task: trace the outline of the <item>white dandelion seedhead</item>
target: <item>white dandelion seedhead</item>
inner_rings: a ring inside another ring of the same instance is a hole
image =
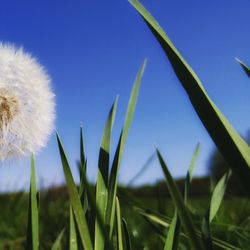
[[[0,44],[0,159],[2,160],[24,156],[37,152],[41,148],[45,146],[49,136],[52,132],[54,127],[55,109],[54,95],[51,89],[49,77],[43,68],[38,63],[35,59],[21,49],[16,49],[13,45]]]

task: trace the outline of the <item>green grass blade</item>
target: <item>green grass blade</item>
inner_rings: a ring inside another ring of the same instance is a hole
[[[88,227],[84,213],[79,196],[77,188],[74,182],[73,178],[67,158],[60,139],[57,133],[57,138],[59,150],[61,158],[63,168],[67,186],[69,194],[70,201],[75,217],[80,237],[81,241],[83,245],[86,250],[91,250],[93,249],[89,231]]]
[[[82,166],[80,162],[79,165],[79,170],[80,168],[82,169],[82,173],[80,179],[79,194],[81,202],[81,203],[83,207],[84,214],[86,214],[89,208],[89,205],[87,193],[85,189],[84,188],[84,179],[86,175],[87,161],[87,159]]]
[[[129,129],[131,124],[135,109],[136,105],[142,77],[143,75],[146,64],[146,60],[145,60],[138,73],[135,80],[130,97],[124,124],[119,141],[113,162],[110,176],[108,192],[109,192],[108,196],[108,200],[106,218],[106,223],[109,229],[109,237],[111,238],[112,236],[114,223],[115,207],[115,201],[117,189],[117,184],[118,172],[120,165],[124,149],[125,144],[128,134]]]
[[[117,226],[118,242],[118,250],[123,250],[123,244],[122,229],[122,223],[121,214],[120,205],[118,197],[116,197],[116,210]]]
[[[173,219],[170,226],[168,234],[166,240],[165,245],[165,249],[178,249],[178,244],[179,236],[181,225],[180,219],[178,215],[176,208],[175,211]],[[197,160],[200,153],[201,147],[199,143],[196,147],[191,160],[188,170],[185,180],[184,197],[184,203],[186,207],[187,205],[187,200],[190,187],[193,176],[194,171],[196,163]]]
[[[215,187],[212,196],[210,203],[209,208],[204,217],[202,220],[202,224],[201,231],[203,240],[207,250],[212,250],[213,248],[213,244],[211,232],[210,227],[211,223],[218,211],[223,199],[226,190],[227,184],[231,174],[230,170],[229,172],[224,175],[219,181]]]
[[[79,192],[81,202],[83,207],[84,213],[85,214],[87,213],[88,207],[88,199],[86,191],[84,189],[84,182],[83,180],[86,175],[87,165],[87,161],[85,156],[84,147],[84,139],[83,132],[83,128],[81,125],[80,132],[80,162],[78,162],[78,166],[80,175],[80,179]]]
[[[123,218],[122,217],[122,222],[124,233],[126,244],[126,250],[132,250],[131,239],[130,240],[130,235],[127,224],[126,220]]]
[[[122,135],[120,150],[120,156],[118,160],[118,164],[116,165],[120,166],[120,164],[124,150],[125,144],[128,134],[131,123],[133,119],[133,117],[135,110],[139,92],[140,87],[141,83],[142,76],[143,76],[147,61],[146,58],[139,70],[134,83],[131,93],[128,105],[127,112],[125,118]]]
[[[229,164],[233,171],[241,179],[243,184],[248,192],[250,191],[250,148],[232,126],[210,98],[207,93],[198,77],[174,46],[166,34],[160,26],[147,10],[136,0],[130,0],[130,2],[145,20],[154,35],[165,52],[175,72],[183,87],[187,93],[192,104],[203,124],[226,160]]]
[[[84,192],[83,181],[83,176],[87,175],[86,174],[86,161],[84,149],[84,139],[83,132],[83,128],[81,125],[80,130],[80,162],[78,162],[78,166],[80,175],[80,183],[79,190],[80,196],[82,196]]]
[[[182,224],[185,230],[185,231],[189,238],[190,243],[194,249],[200,250],[204,248],[200,241],[197,237],[195,231],[195,227],[187,209],[185,205],[181,195],[163,159],[158,149],[157,150],[157,155],[164,174],[165,176],[166,181],[171,197],[175,205]]]
[[[201,231],[202,235],[202,239],[203,239],[206,250],[213,250],[212,236],[211,234],[209,218],[209,210],[205,215],[203,219],[202,220]]]
[[[72,209],[72,207],[70,207],[70,212],[69,233],[69,250],[78,250],[77,237],[76,227],[75,222],[74,215]]]
[[[80,161],[81,165],[84,165],[85,161],[86,157],[85,159],[84,143],[83,127],[81,125],[80,132]]]
[[[221,178],[215,187],[214,191],[213,192],[210,204],[209,215],[209,222],[211,223],[213,219],[217,213],[222,202],[226,189],[228,181],[231,175],[231,172],[228,172]]]
[[[180,221],[176,209],[174,215],[172,222],[171,220],[171,223],[168,232],[167,237],[165,243],[164,250],[177,250],[178,248],[178,244],[180,229]]]
[[[246,66],[247,65],[243,63],[240,59],[236,58],[236,60],[241,66],[245,72],[248,76],[249,78],[250,76],[250,69]]]
[[[29,210],[27,236],[27,244],[26,249],[29,250],[38,250],[39,248],[39,229],[38,210],[38,204],[36,186],[35,166],[35,162],[34,157],[32,154],[31,163],[31,171],[30,184],[29,203]]]
[[[117,165],[118,161],[122,135],[122,131],[119,138],[118,146],[117,146],[113,162],[110,176],[108,190],[108,199],[106,215],[105,221],[107,229],[109,230],[109,239],[111,240],[113,232],[114,222],[115,213],[114,206],[114,194],[118,193],[117,192],[117,181],[118,169]]]
[[[65,230],[64,227],[59,234],[56,240],[52,246],[51,250],[62,250],[62,241]]]
[[[95,250],[103,250],[105,245],[105,238],[99,224],[99,220],[103,221],[104,225],[106,212],[108,196],[108,178],[109,168],[110,148],[110,144],[112,128],[115,116],[117,104],[117,97],[112,106],[108,116],[106,124],[104,130],[101,145],[99,154],[98,167],[97,181],[96,186],[96,205],[99,212],[100,218],[96,218],[95,223]]]
[[[103,234],[106,241],[105,244],[105,249],[111,250],[113,249],[113,245],[112,245],[110,240],[109,239],[108,234],[105,227],[105,223],[101,220],[101,218],[99,210],[96,205],[95,199],[95,195],[91,192],[91,188],[85,175],[84,178],[84,186],[88,199],[90,210],[90,216],[94,218],[93,224],[95,224],[95,219],[97,219],[100,227],[101,233]],[[92,230],[92,219],[89,224]],[[94,233],[93,234],[94,236]]]
[[[191,183],[193,176],[194,171],[196,164],[196,162],[200,154],[201,149],[201,145],[198,143],[193,154],[190,165],[188,169],[188,170],[185,181],[184,199],[184,202],[187,207],[187,203],[188,195]]]
[[[154,212],[147,209],[148,210],[144,210],[140,208],[140,209],[137,208],[139,213],[143,216],[147,218],[157,224],[166,228],[169,228],[171,224],[171,219],[167,219],[167,218],[159,214]]]

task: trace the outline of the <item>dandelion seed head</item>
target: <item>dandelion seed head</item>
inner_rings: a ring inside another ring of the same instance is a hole
[[[36,153],[47,144],[48,139],[54,128],[55,112],[55,98],[51,88],[51,82],[50,78],[42,66],[38,63],[36,59],[29,54],[24,52],[22,48],[17,49],[12,45],[2,43],[0,46],[0,159],[2,160],[24,156]]]

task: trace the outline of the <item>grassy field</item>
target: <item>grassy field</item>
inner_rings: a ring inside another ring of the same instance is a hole
[[[163,249],[164,245],[164,237],[168,231],[163,226],[151,222],[141,214],[139,208],[152,211],[172,219],[174,212],[174,206],[170,198],[166,193],[165,197],[161,192],[159,196],[152,197],[152,193],[156,191],[159,184],[155,186],[150,186],[133,189],[119,188],[118,193],[120,200],[122,213],[127,222],[130,232],[133,249]],[[240,246],[240,249],[250,249],[250,219],[248,215],[250,214],[250,204],[249,199],[242,197],[237,197],[227,194],[215,219],[212,224],[212,231],[214,236],[229,243],[236,246]],[[52,246],[61,230],[65,228],[67,235],[69,230],[69,200],[66,186],[65,187],[53,188],[40,192],[39,207],[39,214],[40,228],[39,232],[40,244],[40,249],[51,249]],[[1,194],[0,199],[0,249],[25,249],[27,225],[29,196],[28,193],[16,193],[14,194]],[[207,196],[191,196],[189,206],[198,228],[200,228],[201,224],[200,218],[204,215],[209,204],[209,197]],[[62,249],[68,249],[68,240],[66,236],[62,242]]]

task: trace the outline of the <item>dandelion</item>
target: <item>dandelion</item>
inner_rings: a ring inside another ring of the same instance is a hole
[[[16,49],[13,45],[0,44],[0,159],[3,160],[13,158],[17,158],[38,152],[43,147],[47,144],[49,135],[52,133],[54,125],[55,109],[54,95],[51,89],[50,79],[44,69],[32,56],[21,49]]]

